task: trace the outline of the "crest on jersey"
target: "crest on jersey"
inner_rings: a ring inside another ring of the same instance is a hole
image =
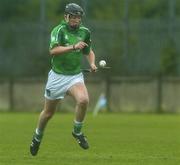
[[[69,39],[68,35],[66,35],[64,36],[65,40],[68,40]]]

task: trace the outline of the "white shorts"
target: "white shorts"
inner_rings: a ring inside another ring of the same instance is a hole
[[[48,73],[48,78],[47,82],[44,96],[48,99],[53,100],[59,99],[63,99],[66,94],[66,93],[70,87],[71,87],[75,84],[80,83],[84,83],[84,78],[82,73],[81,73],[74,75],[64,75],[55,73],[53,70],[50,70],[49,75]]]

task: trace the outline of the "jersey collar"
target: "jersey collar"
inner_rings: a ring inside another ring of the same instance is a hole
[[[66,26],[68,30],[74,32],[78,31],[80,26],[82,25],[80,24],[78,28],[75,29],[70,27],[68,23],[64,20],[60,23]]]

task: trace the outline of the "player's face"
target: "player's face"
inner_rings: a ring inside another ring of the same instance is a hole
[[[70,26],[70,27],[75,28],[76,28],[80,25],[82,16],[80,15],[70,15],[66,16],[66,19]]]

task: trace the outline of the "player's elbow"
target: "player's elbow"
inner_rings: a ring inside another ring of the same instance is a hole
[[[52,55],[56,54],[55,53],[53,49],[51,49],[50,51],[49,49],[49,54]]]

